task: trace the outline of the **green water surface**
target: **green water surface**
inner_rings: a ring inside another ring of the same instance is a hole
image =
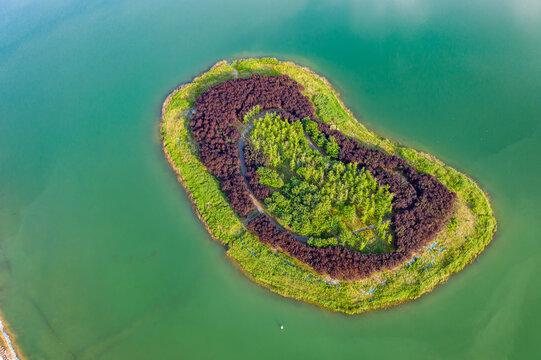
[[[0,307],[27,359],[388,359],[541,359],[541,239],[538,228],[541,211],[541,3],[537,0],[456,1],[400,0],[334,1],[139,1],[0,0]],[[472,176],[490,195],[500,227],[494,241],[473,265],[421,299],[394,308],[351,317],[322,310],[312,305],[285,299],[250,282],[225,256],[221,245],[211,240],[191,209],[191,204],[163,156],[158,132],[160,107],[168,92],[220,60],[249,56],[274,56],[307,65],[330,80],[359,119],[379,133],[432,154]]]

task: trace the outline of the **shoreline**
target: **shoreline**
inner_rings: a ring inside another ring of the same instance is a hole
[[[278,286],[271,281],[263,281],[254,276],[242,261],[229,252],[229,244],[215,235],[210,225],[202,215],[197,207],[195,198],[175,161],[172,157],[167,147],[167,138],[166,123],[167,109],[172,99],[179,91],[192,84],[212,70],[225,65],[231,66],[233,71],[239,72],[232,64],[244,61],[261,61],[262,59],[236,59],[229,63],[225,60],[218,61],[212,66],[195,77],[189,82],[181,84],[168,94],[162,105],[160,128],[160,134],[162,142],[162,149],[166,155],[166,158],[191,201],[194,212],[201,221],[213,240],[218,240],[226,249],[226,255],[233,260],[234,266],[238,268],[244,276],[268,290],[281,296],[310,303],[322,308],[351,315],[362,313],[369,310],[381,310],[419,298],[423,294],[431,292],[439,285],[447,282],[450,276],[459,272],[468,265],[472,264],[478,256],[494,238],[497,228],[497,224],[490,205],[490,198],[472,177],[457,170],[444,163],[433,155],[418,151],[391,140],[380,136],[357,120],[350,109],[346,107],[339,95],[327,79],[307,68],[286,60],[277,60],[277,66],[284,64],[298,69],[321,81],[330,91],[347,114],[361,127],[365,129],[369,136],[373,136],[378,140],[376,146],[390,152],[399,151],[400,149],[411,150],[420,156],[438,164],[444,168],[449,169],[468,179],[474,189],[479,192],[488,205],[489,213],[475,213],[476,216],[489,216],[493,221],[490,233],[483,232],[478,240],[480,246],[462,258],[457,267],[437,277],[418,292],[411,293],[401,298],[390,300],[382,304],[364,308],[336,308],[315,299],[306,295],[300,296],[290,289]],[[360,140],[364,134],[353,133],[354,137]],[[384,272],[375,274],[375,278],[382,276]]]
[[[22,353],[20,347],[16,344],[14,335],[2,314],[0,314],[0,360],[24,360],[25,358],[21,355]]]
[[[217,241],[222,244],[224,243],[215,236],[206,220],[197,208],[195,199],[180,171],[174,162],[170,154],[167,150],[165,139],[163,135],[164,125],[165,124],[164,120],[167,108],[174,95],[191,83],[183,83],[170,92],[162,104],[161,114],[159,127],[160,133],[162,151],[165,153],[166,159],[176,176],[177,180],[183,187],[192,205],[193,211],[213,240]],[[226,60],[223,60],[213,65],[213,66],[196,77],[191,81],[193,82],[203,74],[218,66]]]

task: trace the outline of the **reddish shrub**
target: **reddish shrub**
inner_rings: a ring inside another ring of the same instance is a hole
[[[199,145],[200,158],[210,173],[217,177],[233,209],[241,216],[245,216],[255,207],[249,196],[250,192],[241,173],[238,143],[241,135],[237,129],[240,119],[257,104],[264,110],[275,110],[291,122],[307,117],[318,122],[319,129],[328,136],[334,136],[340,147],[339,160],[345,163],[355,162],[370,171],[381,185],[389,185],[390,191],[394,193],[392,227],[396,235],[395,242],[396,250],[388,254],[362,254],[340,247],[315,248],[298,241],[289,233],[279,230],[268,217],[261,215],[249,223],[248,228],[257,235],[264,244],[281,250],[311,266],[318,272],[327,274],[334,278],[351,279],[364,278],[376,271],[397,266],[430,241],[441,230],[451,211],[456,194],[452,193],[432,175],[419,173],[403,159],[376,149],[371,149],[333,129],[328,125],[317,120],[313,105],[308,98],[302,95],[303,87],[287,76],[269,76],[254,75],[246,79],[235,79],[212,87],[198,97],[190,123],[193,134]],[[246,180],[256,198],[263,199],[269,195],[269,190],[258,182],[257,168],[265,163],[265,159],[247,143],[245,147]]]

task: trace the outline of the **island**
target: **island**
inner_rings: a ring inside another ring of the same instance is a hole
[[[272,58],[253,58],[231,61],[220,61],[189,83],[180,86],[169,95],[163,104],[161,130],[164,153],[190,198],[195,212],[213,238],[225,245],[226,253],[250,279],[278,294],[312,303],[331,310],[354,314],[398,304],[421,296],[473,261],[491,241],[496,230],[496,223],[488,197],[472,179],[433,157],[379,136],[361,124],[346,107],[328,81],[305,67]]]

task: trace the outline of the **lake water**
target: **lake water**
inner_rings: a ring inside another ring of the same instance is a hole
[[[541,238],[538,227],[541,205],[541,4],[538,0],[454,1],[402,0],[337,1],[133,1],[4,0],[0,2],[0,308],[28,359],[324,359],[335,358],[468,359],[541,358],[541,309]],[[186,195],[163,157],[158,132],[160,106],[168,92],[181,82],[186,82],[219,60],[252,56],[271,56],[296,61],[327,77],[342,95],[343,100],[364,123],[383,135],[432,154],[474,177],[490,195],[500,227],[494,241],[473,265],[421,299],[393,308],[352,317],[325,311],[312,305],[282,298],[252,283],[225,257],[223,247],[211,239],[193,213]]]

